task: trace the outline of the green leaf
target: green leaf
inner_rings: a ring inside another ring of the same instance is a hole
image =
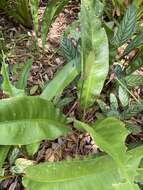
[[[112,185],[112,183],[114,183],[119,180],[118,179],[119,177],[114,163],[113,160],[108,157],[98,157],[100,158],[92,159],[86,159],[81,161],[79,160],[72,161],[68,161],[51,164],[46,163],[37,165],[37,166],[27,168],[26,173],[26,175],[23,180],[23,183],[26,188],[26,190],[36,190],[34,189],[43,190],[48,190],[46,189],[55,190],[77,190],[81,189],[88,190],[113,190]],[[103,181],[104,178],[104,183]]]
[[[96,11],[95,13],[94,7],[89,6],[85,7],[84,2],[81,6],[81,16],[80,20],[81,24],[81,78],[79,82],[79,90],[80,104],[83,109],[85,109],[93,105],[97,96],[99,96],[103,87],[106,78],[108,73],[109,65],[109,54],[108,41],[106,33],[104,29],[101,25],[100,19],[96,16]]]
[[[127,121],[126,126],[126,127],[130,132],[131,133],[134,135],[137,135],[142,132],[141,126],[139,126],[129,122],[129,124]]]
[[[132,4],[127,10],[123,19],[120,25],[119,26],[117,31],[114,36],[112,40],[112,44],[116,45],[118,47],[122,46],[123,44],[127,42],[127,39],[128,41],[130,37],[131,38],[135,30],[137,9],[136,9],[135,5]]]
[[[98,0],[93,0],[95,1],[91,0],[83,0],[82,2],[84,5],[85,6],[90,9],[91,7],[95,15],[99,17],[102,16],[104,8],[104,4],[100,2],[102,1]]]
[[[125,139],[128,134],[128,132],[125,127],[124,123],[123,123],[117,119],[112,117],[108,117],[108,118],[94,124],[93,126],[94,128],[91,127],[86,124],[76,120],[75,123],[75,127],[80,129],[84,129],[86,131],[91,135],[93,139],[99,147],[110,155],[112,156],[115,161],[120,162],[120,158],[123,161],[125,161],[124,155],[126,151],[126,148],[124,143]]]
[[[106,155],[102,156],[93,158],[87,158],[83,160],[76,160],[64,161],[56,163],[43,163],[36,166],[31,166],[26,169],[26,175],[23,179],[23,183],[26,189],[27,190],[36,190],[34,189],[43,190],[48,190],[46,189],[55,190],[77,190],[81,189],[86,190],[113,190],[113,184],[117,184],[120,180],[120,175],[119,177],[118,169],[115,163],[112,159],[112,158]],[[142,156],[143,152],[143,147],[139,147],[128,152],[128,155],[134,157],[134,159],[138,159],[137,158]]]
[[[128,189],[132,190],[139,189],[134,183],[134,179],[137,174],[136,170],[139,164],[140,160],[143,155],[136,159],[133,159],[133,157],[129,155],[127,155],[126,150],[125,143],[125,139],[128,134],[127,130],[122,122],[114,118],[109,118],[102,120],[96,122],[93,128],[84,123],[77,121],[75,121],[75,127],[81,129],[81,128],[88,132],[99,147],[106,152],[113,158],[116,163],[118,167],[118,171],[122,180],[121,181],[120,183],[115,184],[117,188],[114,189],[119,189],[119,187],[123,188],[124,189]]]
[[[18,146],[14,146],[16,147],[13,147],[11,153],[10,151],[9,162],[10,166],[12,166],[15,162],[18,157],[19,156],[20,156],[21,151],[19,147]]]
[[[117,190],[132,190],[130,189],[135,190],[139,190],[139,188],[137,184],[132,184],[132,187],[130,187],[128,183],[120,183],[118,184],[114,184],[114,189]]]
[[[122,119],[130,119],[130,118],[135,116],[141,112],[143,111],[143,102],[141,99],[140,102],[132,102],[130,106],[125,110],[123,111],[121,115],[122,117]]]
[[[112,92],[110,95],[110,106],[111,110],[116,110],[114,111],[118,110],[119,105],[118,107],[118,101],[116,97]]]
[[[34,28],[35,34],[35,43],[37,47],[38,45],[38,33],[39,29],[38,20],[38,12],[39,0],[30,0],[29,2],[31,10],[31,14],[33,19]]]
[[[79,57],[79,52],[78,47],[77,47],[73,44],[72,39],[68,39],[66,35],[64,34],[61,39],[60,44],[60,46],[64,56],[65,56],[68,61],[70,61],[76,58],[77,57]]]
[[[13,1],[7,0],[0,0],[0,9],[4,10],[5,13],[9,16],[14,18],[14,19],[22,24],[27,27],[31,28],[32,26],[32,22],[31,15],[29,9],[29,1],[27,0],[17,0]]]
[[[24,94],[24,90],[17,89],[16,87],[12,85],[9,79],[8,66],[5,62],[5,58],[6,58],[4,54],[3,55],[3,59],[2,64],[1,73],[3,77],[2,89],[4,92],[5,93],[11,97],[16,96],[23,96]]]
[[[67,105],[69,105],[72,101],[73,103],[74,97],[63,97],[65,98],[61,98],[56,104],[57,107],[62,108]]]
[[[124,52],[124,54],[128,54],[130,52],[134,49],[138,47],[142,44],[143,44],[143,32],[140,32],[130,43],[126,48]]]
[[[107,105],[103,100],[99,99],[96,100],[101,110],[104,114],[108,114],[107,113],[109,110],[109,106],[107,106]]]
[[[139,175],[140,178],[142,183],[143,183],[143,158],[142,160],[137,171],[138,171]]]
[[[131,74],[142,67],[143,65],[143,60],[142,62],[143,58],[143,52],[141,48],[141,51],[137,57],[136,58],[136,59],[131,62],[130,63],[126,69],[127,76],[128,75],[130,75]]]
[[[68,134],[66,133],[70,130],[64,126],[66,125],[65,121],[66,121],[64,116],[59,112],[59,110],[54,107],[53,104],[39,97],[16,97],[14,98],[6,99],[0,101],[0,131],[1,129],[0,138],[0,144],[3,145],[25,145],[35,143],[45,139],[55,139],[60,136],[63,135]]]
[[[141,75],[132,75],[134,74],[127,76],[126,75],[125,79],[127,86],[131,87],[142,86],[143,86],[143,76]]]
[[[33,156],[38,150],[40,145],[40,142],[37,142],[37,143],[26,145],[26,149],[29,156]]]
[[[41,97],[49,101],[53,99],[56,96],[62,95],[61,94],[66,86],[67,86],[75,79],[78,74],[76,66],[76,60],[72,60],[72,61],[65,65],[61,70],[57,72],[55,76],[48,84],[43,91],[41,95]]]
[[[119,99],[122,105],[122,106],[126,107],[129,103],[129,96],[127,90],[121,86],[119,86],[119,90],[118,93]]]
[[[24,90],[26,88],[27,84],[28,77],[33,61],[33,59],[28,59],[24,66],[23,71],[19,80],[18,81],[17,85],[16,85],[18,89],[23,89]]]
[[[48,2],[46,8],[44,12],[44,14],[42,18],[42,26],[41,30],[42,34],[42,41],[43,47],[45,46],[47,34],[52,23],[58,15],[62,10],[64,7],[68,2],[68,0],[61,0],[63,1],[57,0],[52,0]]]
[[[0,146],[0,170],[2,168],[5,160],[9,151],[10,147],[11,146]]]

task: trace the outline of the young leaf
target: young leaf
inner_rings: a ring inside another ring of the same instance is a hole
[[[132,4],[127,10],[123,19],[121,23],[118,28],[118,29],[113,38],[111,42],[118,47],[122,46],[125,42],[126,43],[129,38],[131,38],[132,34],[134,33],[135,29],[136,22],[137,10],[134,4]]]
[[[24,91],[25,87],[26,89],[27,83],[29,72],[31,68],[33,61],[32,59],[28,59],[24,66],[23,71],[20,78],[17,83],[17,85],[16,85],[18,89],[23,89]]]
[[[78,74],[78,72],[76,66],[76,61],[75,59],[71,61],[67,64],[59,71],[58,71],[53,80],[51,80],[45,88],[40,96],[45,99],[49,101],[51,100],[56,96],[62,95],[61,94],[66,86],[68,86],[75,78]]]
[[[45,100],[35,96],[36,97],[18,97],[7,99],[1,100],[0,103],[0,127],[1,131],[0,136],[0,144],[3,145],[25,145],[35,143],[45,139],[55,139],[60,136],[68,133],[69,129],[65,127],[66,122],[65,118],[59,111],[59,110],[54,107],[53,104]]]
[[[96,15],[95,10],[94,12],[94,7],[86,7],[83,2],[81,9],[81,20],[80,18],[81,26],[81,78],[79,82],[79,90],[80,104],[81,106],[84,110],[91,106],[92,106],[95,101],[95,98],[100,95],[102,89],[107,75],[108,74],[109,64],[109,54],[108,41],[106,33],[104,29],[102,28],[100,20]]]
[[[44,14],[42,20],[42,26],[41,30],[42,34],[42,41],[43,47],[45,46],[47,34],[52,23],[58,15],[62,10],[64,7],[68,2],[68,0],[61,0],[63,1],[57,0],[50,0],[47,4],[46,8],[44,12]]]

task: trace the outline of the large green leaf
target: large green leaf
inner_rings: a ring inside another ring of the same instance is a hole
[[[82,108],[85,109],[91,106],[92,106],[95,101],[96,96],[99,96],[103,87],[106,78],[108,73],[109,65],[109,54],[108,41],[106,33],[104,29],[102,28],[100,20],[97,16],[95,11],[95,7],[90,3],[89,2],[89,6],[85,4],[88,3],[84,0],[81,6],[81,15],[80,19],[81,25],[81,77],[79,86],[80,96],[80,103]]]
[[[42,26],[41,31],[42,29],[41,33],[42,31],[42,39],[43,47],[45,46],[47,34],[52,23],[58,15],[62,10],[64,7],[68,2],[68,0],[61,0],[63,1],[57,0],[51,0],[47,3],[46,10],[45,8],[44,14],[42,20]]]
[[[45,100],[38,97],[14,97],[16,98],[12,98],[3,100],[0,101],[0,142],[1,145],[15,145],[20,144],[18,145],[30,144],[38,142],[45,139],[54,139],[62,135],[66,135],[69,130],[65,126],[65,118],[59,111],[59,110],[54,107],[53,104]]]
[[[48,100],[49,101],[51,100],[56,96],[62,95],[61,94],[66,86],[68,86],[75,78],[78,74],[78,72],[76,66],[76,61],[75,59],[71,61],[67,64],[59,71],[57,73],[54,78],[54,79],[51,80],[48,84],[43,91],[41,95],[41,97]]]
[[[26,190],[48,190],[46,189],[55,190],[80,190],[78,189],[87,190],[113,190],[114,188],[114,184],[118,184],[120,180],[120,175],[119,177],[118,169],[115,163],[112,159],[112,158],[107,155],[93,158],[89,158],[82,160],[66,161],[55,163],[46,163],[40,164],[36,166],[30,166],[30,167],[26,169],[26,175],[23,180],[23,183],[26,188]],[[143,152],[143,147],[139,147],[129,152],[128,153],[129,156],[133,156],[135,160],[136,159],[142,156]]]
[[[115,118],[111,117],[109,117],[107,118],[102,120],[96,121],[98,122],[93,125],[95,127],[93,128],[86,124],[82,122],[75,120],[75,127],[81,129],[83,129],[89,133],[92,137],[98,146],[103,150],[113,157],[114,160],[115,158],[115,161],[120,162],[120,158],[123,162],[125,158],[124,155],[126,151],[126,148],[124,143],[125,139],[128,134],[128,132],[125,127],[124,123]]]
[[[134,179],[137,174],[136,170],[139,164],[141,157],[137,159],[132,159],[132,157],[127,155],[126,150],[125,143],[125,139],[128,134],[127,130],[125,128],[123,123],[117,119],[113,118],[109,118],[96,122],[93,128],[84,123],[77,121],[75,121],[75,126],[80,129],[82,128],[90,134],[98,146],[112,157],[116,163],[118,167],[118,171],[120,175],[121,179],[124,179],[124,182],[122,181],[113,188],[118,189],[126,189],[135,190],[139,189],[134,183]]]
[[[96,159],[90,159],[79,161],[78,160],[51,164],[44,163],[33,167],[29,167],[26,172],[26,177],[24,177],[23,183],[26,188],[26,190],[48,190],[46,189],[53,190],[80,190],[78,189],[87,190],[113,190],[112,185],[112,183],[116,183],[117,182],[119,177],[113,160],[108,157],[100,157]]]

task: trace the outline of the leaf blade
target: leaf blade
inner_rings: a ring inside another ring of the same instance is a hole
[[[66,135],[69,130],[69,129],[65,127],[65,118],[59,111],[59,110],[54,107],[53,104],[45,100],[38,97],[17,97],[9,99],[1,100],[0,105],[0,127],[1,131],[0,136],[0,144],[3,145],[23,145],[35,143],[45,139],[54,139],[62,135]],[[43,109],[38,109],[41,108]]]
[[[135,30],[136,18],[137,10],[134,4],[132,4],[127,10],[120,25],[119,26],[117,31],[111,42],[118,47],[122,46],[127,40],[131,37]]]
[[[109,70],[109,52],[108,41],[106,33],[104,29],[101,25],[100,19],[97,17],[93,7],[86,7],[83,2],[83,4],[81,8],[81,57],[81,78],[79,82],[79,95],[81,107],[84,109],[86,109],[91,106],[92,106],[95,101],[95,98],[100,95],[102,89]]]
[[[76,60],[73,60],[67,64],[59,71],[58,71],[53,79],[54,80],[51,80],[45,88],[40,96],[41,97],[49,101],[50,101],[56,96],[62,95],[61,94],[65,87],[69,85],[75,78],[78,74],[78,72],[76,66]]]

